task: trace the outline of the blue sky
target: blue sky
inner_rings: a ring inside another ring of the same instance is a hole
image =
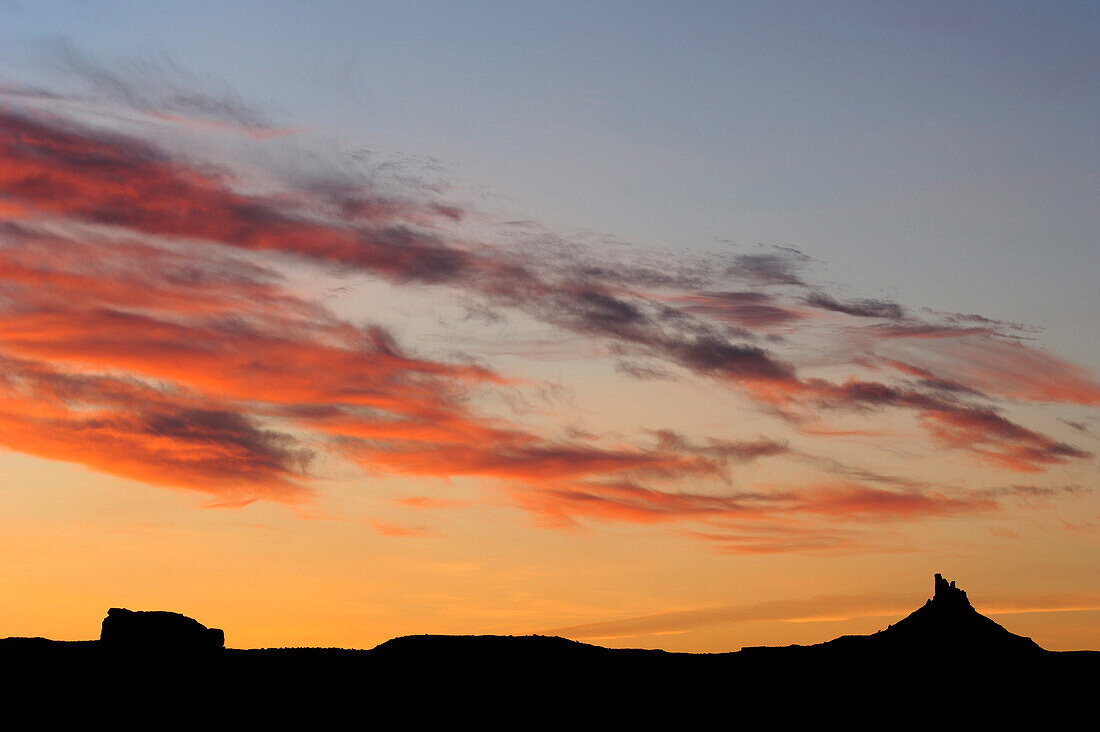
[[[65,39],[79,49],[132,59],[166,56],[191,74],[222,80],[252,104],[269,105],[276,120],[351,146],[437,157],[454,177],[492,192],[492,206],[566,230],[591,229],[652,246],[711,248],[723,242],[796,246],[824,262],[823,275],[871,294],[884,293],[913,304],[933,300],[952,310],[985,312],[1045,326],[1059,348],[1095,365],[1100,353],[1088,330],[1098,304],[1095,293],[1098,155],[1092,128],[1100,110],[1095,3],[310,3],[199,3],[5,3],[0,10],[8,63],[32,60],[34,41]]]

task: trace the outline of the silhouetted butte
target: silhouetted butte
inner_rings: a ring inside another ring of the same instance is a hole
[[[109,608],[107,617],[103,620],[100,641],[104,649],[110,651],[149,654],[161,653],[176,654],[203,654],[221,651],[224,647],[224,632],[220,629],[207,627],[191,618],[178,613],[163,611],[133,611],[122,608]]]

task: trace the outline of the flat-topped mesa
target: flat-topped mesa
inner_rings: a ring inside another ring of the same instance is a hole
[[[100,643],[105,649],[129,653],[149,654],[154,653],[189,654],[219,652],[224,646],[224,634],[222,630],[205,626],[191,618],[178,613],[161,611],[132,611],[121,608],[110,608],[102,624]]]
[[[939,572],[934,575],[934,596],[929,602],[934,602],[938,605],[949,606],[956,606],[971,607],[965,592],[961,589],[956,587],[954,579],[949,582],[945,580]]]

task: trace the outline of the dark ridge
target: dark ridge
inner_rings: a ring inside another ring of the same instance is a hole
[[[399,659],[404,657],[429,655],[441,659],[460,660],[469,658],[470,654],[476,652],[480,658],[507,661],[540,658],[564,659],[569,658],[582,659],[605,658],[614,655],[626,657],[660,657],[674,655],[662,650],[611,649],[554,636],[504,636],[482,635],[459,636],[437,635],[415,635],[395,638],[385,642],[371,650],[372,655],[379,659]]]
[[[792,719],[866,719],[889,725],[911,720],[934,722],[945,718],[1050,721],[1077,709],[1088,709],[1100,679],[1100,651],[1050,652],[976,612],[963,591],[936,574],[933,597],[911,614],[873,635],[843,637],[812,646],[752,647],[729,653],[701,654],[606,648],[552,636],[460,636],[418,635],[395,638],[368,650],[333,648],[225,649],[223,633],[177,613],[109,610],[100,640],[67,642],[36,638],[0,639],[0,669],[10,693],[88,695],[97,701],[122,695],[138,705],[157,703],[170,709],[226,703],[261,715],[266,707],[246,706],[264,699],[271,709],[350,710],[369,705],[400,705],[409,719],[446,716],[527,724],[543,717],[595,712],[606,718],[651,720],[653,714],[674,715],[683,722],[706,710],[725,710],[732,723],[755,711],[770,711],[774,722]]]

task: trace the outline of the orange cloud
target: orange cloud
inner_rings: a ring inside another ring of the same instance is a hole
[[[412,527],[370,519],[365,521],[378,535],[388,537],[416,537],[431,536],[432,533],[428,528],[417,526]]]
[[[77,128],[55,118],[33,117],[0,108],[0,193],[29,210],[66,216],[97,224],[123,227],[146,234],[206,240],[250,251],[271,251],[302,256],[323,263],[355,267],[400,279],[435,281],[449,279],[472,265],[470,255],[443,242],[430,233],[414,227],[438,219],[453,220],[451,210],[407,201],[379,200],[362,201],[370,195],[364,191],[341,191],[337,201],[327,202],[322,197],[248,195],[235,191],[226,171],[202,169],[177,162],[149,144],[134,138]],[[352,211],[352,220],[326,221],[325,214]]]
[[[221,501],[239,505],[260,498],[294,503],[304,500],[309,494],[300,482],[312,454],[288,434],[266,428],[253,417],[205,404],[199,406],[196,399],[181,398],[122,379],[61,374],[41,364],[3,359],[4,376],[0,383],[0,445],[42,457],[80,463],[98,471],[155,484],[186,488],[216,495]]]
[[[927,431],[939,442],[949,447],[967,451],[996,466],[1019,472],[1036,472],[1047,466],[1074,460],[1089,460],[1092,454],[1014,423],[993,408],[959,401],[952,395],[944,395],[903,387],[896,387],[878,382],[852,380],[840,385],[812,379],[783,395],[793,402],[803,401],[829,409],[867,410],[888,407],[909,409],[916,412]]]
[[[561,483],[515,491],[514,500],[549,525],[567,526],[582,518],[640,523],[692,520],[712,525],[722,531],[693,534],[724,545],[724,550],[767,551],[770,546],[782,547],[782,552],[836,546],[843,534],[846,543],[855,536],[851,533],[823,531],[813,523],[824,517],[835,521],[875,522],[904,520],[992,511],[999,507],[993,495],[975,494],[952,497],[931,490],[886,490],[853,483],[830,485],[792,486],[781,490],[745,490],[708,493],[658,490],[630,480],[606,481],[591,480],[585,482]],[[781,527],[775,536],[764,537],[759,533],[779,521]]]
[[[909,365],[920,367],[934,378],[941,373],[976,390],[1024,401],[1072,403],[1088,406],[1100,406],[1100,384],[1085,370],[1057,357],[1021,343],[992,338],[987,333],[936,344],[903,354]]]
[[[1033,472],[1092,455],[1011,421],[982,396],[1096,404],[1100,391],[1082,370],[1023,346],[1007,354],[993,322],[925,323],[888,300],[839,300],[805,283],[799,271],[803,257],[792,251],[735,256],[722,271],[739,289],[685,268],[603,267],[548,245],[543,260],[458,241],[443,232],[466,215],[461,208],[330,179],[289,182],[281,192],[263,192],[221,167],[181,159],[143,140],[73,123],[57,116],[0,108],[0,360],[0,445],[147,482],[204,491],[233,504],[263,498],[293,503],[309,497],[311,456],[327,452],[394,475],[433,477],[476,476],[499,482],[515,502],[549,525],[567,526],[581,519],[636,522],[695,521],[716,529],[705,537],[725,552],[822,551],[849,546],[859,537],[847,530],[820,531],[812,523],[905,520],[994,509],[993,496],[950,496],[872,473],[832,468],[854,482],[771,491],[734,490],[730,471],[741,463],[796,454],[780,441],[690,440],[670,431],[656,431],[656,445],[612,444],[579,433],[563,439],[478,411],[477,394],[514,382],[484,366],[417,357],[382,327],[350,323],[316,302],[292,293],[278,268],[289,259],[377,276],[398,284],[447,284],[486,307],[520,311],[558,328],[606,343],[614,354],[654,359],[741,390],[807,436],[829,434],[821,418],[838,410],[908,410],[937,443],[964,450],[1001,469]],[[772,336],[795,337],[821,319],[885,322],[839,332],[858,333],[872,345],[843,364],[850,369],[891,363],[905,384],[806,377],[796,349],[776,350]],[[874,347],[921,337],[938,343],[936,365],[875,354]]]

